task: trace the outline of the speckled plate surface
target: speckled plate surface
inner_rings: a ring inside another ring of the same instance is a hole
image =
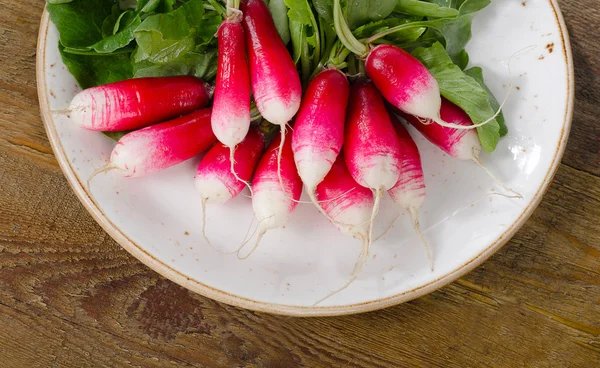
[[[497,0],[475,17],[469,51],[472,65],[483,66],[488,86],[500,97],[506,94],[509,82],[507,65],[511,55],[530,46],[536,47],[514,58],[511,65],[514,89],[504,110],[510,131],[492,155],[483,154],[482,160],[501,180],[524,195],[523,201],[495,196],[485,197],[492,190],[501,190],[474,162],[463,162],[451,159],[411,130],[422,152],[428,195],[421,213],[421,225],[434,253],[436,271],[430,272],[425,252],[412,229],[408,215],[401,216],[390,232],[372,246],[372,255],[358,278],[350,287],[314,308],[313,303],[346,281],[360,250],[360,243],[341,234],[309,205],[300,205],[285,228],[268,232],[254,256],[244,261],[212,251],[201,236],[201,203],[192,183],[198,159],[194,159],[155,175],[138,179],[126,179],[110,173],[96,177],[92,185],[93,198],[84,183],[94,169],[105,164],[114,142],[100,134],[80,129],[63,116],[52,114],[52,110],[65,109],[79,88],[62,63],[57,48],[58,35],[45,12],[42,18],[38,46],[37,76],[40,105],[46,130],[58,161],[77,196],[100,225],[131,254],[159,273],[191,290],[222,302],[254,310],[301,316],[349,314],[384,308],[428,293],[454,280],[483,262],[511,238],[538,205],[560,162],[569,133],[573,104],[573,67],[566,28],[555,0]],[[244,237],[252,217],[250,199],[240,196],[226,205],[208,207],[208,232],[215,246],[226,251],[236,249]],[[394,216],[396,210],[387,198],[378,218],[376,233],[381,232]]]

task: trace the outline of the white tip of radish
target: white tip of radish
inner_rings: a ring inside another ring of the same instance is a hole
[[[442,102],[439,88],[437,81],[433,80],[428,86],[423,88],[419,93],[416,93],[411,101],[407,101],[403,106],[397,106],[406,113],[428,119],[435,120],[441,120],[440,115],[441,104]]]
[[[258,104],[258,109],[262,116],[268,121],[274,124],[282,126],[286,124],[292,119],[299,109],[300,105],[300,98],[290,98],[290,104],[284,104],[280,99],[274,98]]]
[[[195,180],[195,186],[198,191],[201,195],[204,201],[209,204],[219,204],[224,203],[231,199],[232,196],[228,188],[224,185],[222,181],[217,179],[197,178]]]
[[[371,203],[367,202],[366,203],[347,207],[343,212],[336,216],[336,226],[341,232],[357,239],[365,239],[368,233],[372,210]]]
[[[254,214],[258,221],[261,232],[280,227],[284,225],[289,215],[292,202],[281,189],[278,182],[270,183],[273,189],[261,188],[261,190],[254,193],[252,202]]]
[[[462,136],[458,144],[455,144],[452,149],[452,157],[462,160],[470,160],[474,157],[479,157],[480,152],[482,147],[477,132],[474,130],[469,131],[469,132]]]
[[[365,187],[370,188],[381,188],[384,190],[388,190],[394,186],[400,177],[400,168],[392,163],[396,161],[393,157],[377,155],[372,155],[367,162],[364,163],[364,167],[361,171],[362,175],[360,184]]]
[[[242,142],[248,133],[250,126],[250,115],[248,111],[248,114],[243,116],[235,116],[231,115],[220,117],[215,117],[214,112],[213,114],[211,123],[214,134],[221,143],[228,147],[234,147],[241,142]]]
[[[322,155],[318,155],[320,159],[316,159],[312,153],[307,150],[302,150],[295,153],[294,157],[296,162],[298,173],[302,181],[306,188],[316,188],[317,184],[321,183],[331,168],[331,163],[328,162],[322,159]],[[330,162],[335,161],[335,155]]]
[[[93,129],[95,120],[93,114],[94,106],[104,106],[106,101],[105,94],[97,89],[92,88],[79,92],[73,99],[69,107],[71,120],[86,129]]]

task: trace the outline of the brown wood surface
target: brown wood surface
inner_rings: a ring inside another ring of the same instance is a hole
[[[508,245],[480,267],[453,284],[420,299],[381,311],[347,317],[302,319],[256,313],[221,304],[191,293],[163,278],[133,258],[99,228],[73,194],[57,164],[40,121],[35,80],[35,55],[38,26],[44,2],[40,0],[0,1],[0,367],[322,367],[600,367],[600,36],[600,3],[596,0],[561,0],[561,4],[571,35],[577,76],[575,117],[568,148],[556,178],[538,210]]]

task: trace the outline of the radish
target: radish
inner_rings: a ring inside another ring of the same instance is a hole
[[[268,8],[263,0],[242,0],[240,8],[244,15],[243,23],[244,27],[250,72],[250,77],[253,95],[260,114],[268,121],[281,127],[281,137],[278,158],[278,169],[281,165],[281,157],[285,140],[286,125],[297,112],[300,106],[302,94],[302,87],[296,67],[287,49],[280,38]],[[283,180],[280,176],[280,183],[283,187]]]
[[[433,262],[430,249],[421,231],[418,215],[418,211],[421,207],[424,201],[426,195],[424,177],[419,151],[416,144],[404,126],[392,115],[390,115],[395,129],[403,150],[403,159],[399,181],[387,192],[396,204],[410,212],[413,221],[413,225],[421,240],[426,249],[432,272],[433,270]]]
[[[74,97],[69,108],[64,112],[69,114],[71,119],[83,128],[96,131],[126,131],[138,129],[182,115],[188,114],[206,105],[211,98],[212,88],[200,79],[190,76],[178,76],[174,77],[161,77],[130,79],[83,90]]]
[[[203,224],[202,231],[203,235],[210,244],[205,234],[206,217],[206,204],[217,204],[224,203],[241,193],[245,185],[244,183],[249,181],[264,148],[264,144],[261,134],[255,129],[251,129],[243,141],[238,144],[235,152],[234,161],[234,171],[231,170],[232,165],[231,163],[230,148],[221,143],[217,143],[205,154],[198,167],[195,179],[195,187],[200,192],[201,196],[203,215]]]
[[[402,155],[401,144],[395,132],[382,98],[372,82],[360,80],[353,85],[350,95],[347,117],[344,147],[345,160],[350,173],[356,182],[362,186],[372,190],[375,198],[369,230],[368,244],[371,244],[374,219],[378,210],[380,201],[384,190],[389,190],[397,183],[400,176],[402,161]]]
[[[362,241],[363,248],[347,283],[315,303],[317,304],[344,289],[354,281],[367,260],[369,243],[369,223],[374,205],[373,194],[370,190],[357,184],[350,174],[341,154],[331,168],[329,172],[316,188],[316,197],[323,202],[322,209],[342,233],[346,234]]]
[[[400,113],[399,115],[405,119],[418,130],[432,143],[437,146],[452,157],[462,160],[472,160],[480,166],[495,182],[506,190],[515,194],[518,198],[522,198],[521,194],[507,186],[498,180],[480,160],[480,155],[482,147],[476,131],[472,130],[464,130],[446,127],[435,124],[430,124],[423,123],[421,118]],[[472,126],[473,124],[469,116],[460,108],[446,99],[442,99],[441,108],[441,118],[446,121],[458,126]]]
[[[250,127],[250,81],[245,52],[244,30],[241,24],[242,15],[239,10],[228,8],[231,14],[221,25],[218,32],[218,64],[211,122],[213,131],[220,142],[230,149],[230,161],[232,165],[230,169],[236,178],[241,179],[233,169],[235,146],[241,142],[247,134]]]
[[[396,46],[388,44],[381,44],[371,49],[357,39],[352,33],[344,19],[341,7],[340,0],[334,0],[334,6],[333,10],[335,30],[341,41],[350,51],[365,59],[365,70],[367,75],[373,82],[385,98],[395,107],[406,113],[430,120],[440,125],[460,129],[473,129],[486,124],[494,120],[499,112],[485,122],[476,125],[466,126],[456,125],[445,121],[440,117],[441,97],[438,82],[425,66],[409,53]],[[376,41],[372,36],[368,41]]]
[[[258,222],[259,233],[253,249],[245,256],[240,258],[244,259],[250,256],[254,251],[267,231],[284,225],[290,215],[297,206],[302,190],[302,182],[298,174],[294,160],[290,141],[286,140],[279,155],[279,148],[282,140],[286,139],[279,135],[272,142],[259,162],[252,181],[253,191],[252,203],[254,214]]]
[[[310,83],[306,91],[300,108],[295,120],[292,138],[292,149],[294,153],[294,159],[300,176],[308,194],[315,205],[321,209],[315,197],[314,192],[317,186],[326,176],[338,156],[344,142],[344,123],[349,93],[349,85],[346,76],[335,68],[318,73]]]
[[[138,177],[157,172],[189,159],[208,149],[216,140],[211,128],[210,122],[211,108],[205,108],[185,116],[128,133],[119,140],[112,151],[108,165],[96,170],[88,180],[88,186],[92,178],[99,173],[110,170],[117,170],[126,177]]]

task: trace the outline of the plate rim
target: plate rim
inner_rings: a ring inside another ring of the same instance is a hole
[[[546,193],[561,163],[565,150],[572,123],[575,91],[574,69],[571,46],[567,28],[562,13],[556,0],[548,0],[556,19],[560,31],[567,71],[567,105],[560,137],[552,162],[540,186],[531,200],[518,217],[497,239],[463,265],[444,275],[428,283],[407,291],[367,302],[334,306],[299,306],[270,303],[239,296],[210,286],[188,276],[157,259],[132,240],[104,214],[77,176],[60,141],[49,106],[46,79],[46,42],[49,25],[49,15],[45,6],[41,19],[38,36],[36,58],[36,70],[37,90],[42,121],[55,156],[63,173],[79,200],[94,219],[119,245],[141,262],[159,274],[189,290],[222,303],[259,312],[300,317],[335,316],[362,313],[386,308],[412,300],[430,293],[451,283],[483,263],[507,243],[532,215]]]

